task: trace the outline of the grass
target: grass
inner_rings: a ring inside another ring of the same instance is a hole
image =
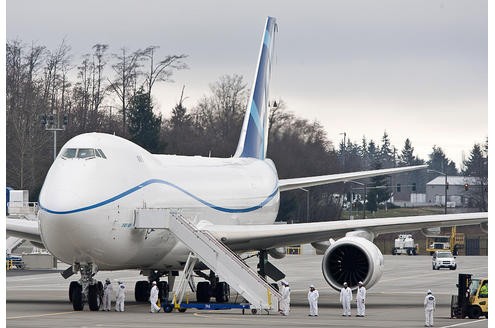
[[[409,207],[407,208],[397,208],[385,210],[380,208],[377,212],[371,213],[367,211],[366,214],[366,218],[383,218],[388,217],[411,216],[429,215],[440,214],[444,214],[444,208],[438,207]],[[354,219],[362,219],[363,215],[362,210],[357,213],[353,210]],[[348,218],[348,212],[343,213],[343,218]]]

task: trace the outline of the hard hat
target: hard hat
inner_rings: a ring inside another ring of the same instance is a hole
[[[363,284],[363,282],[361,281],[359,281],[358,284]]]
[[[315,288],[313,284],[312,284],[308,287],[312,288]]]
[[[110,279],[108,278],[106,278],[106,282],[110,282]]]
[[[431,294],[433,292],[429,289],[427,292],[427,294]]]
[[[281,283],[284,285],[288,286],[289,284],[286,280],[282,280]]]
[[[347,286],[347,282],[344,282],[343,285],[346,286]]]
[[[153,281],[152,284],[155,285],[157,284],[156,281]]]

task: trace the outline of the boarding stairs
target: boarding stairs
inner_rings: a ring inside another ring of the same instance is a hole
[[[13,236],[6,238],[6,253],[8,254],[12,254],[16,248],[22,244],[24,240],[22,238],[12,237]]]
[[[281,294],[276,290],[265,280],[254,271],[235,253],[206,230],[200,230],[190,221],[185,218],[179,210],[171,209],[144,208],[135,210],[135,219],[134,226],[138,229],[168,229],[182,242],[207,266],[217,274],[221,280],[226,282],[251,304],[251,308],[270,311],[278,311],[279,302],[281,298]]]

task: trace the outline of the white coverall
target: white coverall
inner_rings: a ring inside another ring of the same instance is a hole
[[[113,287],[111,283],[105,283],[103,289],[104,290],[103,295],[103,311],[110,311],[111,309],[111,302],[113,291]]]
[[[282,286],[281,289],[281,293],[282,297],[280,303],[280,309],[279,309],[281,314],[286,316],[289,314],[290,308],[290,287],[288,286]]]
[[[310,308],[309,313],[310,316],[318,316],[318,303],[319,293],[315,288],[312,292],[311,289],[308,293],[308,300]]]
[[[433,313],[435,309],[436,303],[435,297],[431,294],[428,294],[425,298],[424,302],[425,314],[425,326],[433,327]]]
[[[150,296],[149,301],[150,299],[151,307],[150,312],[157,312],[161,309],[160,308],[157,304],[159,293],[158,287],[155,284],[150,291]]]
[[[122,283],[120,283],[117,289],[116,296],[116,300],[115,311],[120,312],[124,312],[125,291],[126,288],[124,284]]]
[[[348,287],[344,287],[341,289],[340,296],[340,302],[342,303],[343,311],[343,315],[346,316],[351,316],[351,313],[350,304],[352,300],[352,292],[350,288]]]
[[[357,306],[357,315],[360,316],[365,316],[365,306],[366,292],[366,288],[363,286],[359,287],[358,286],[356,298]]]

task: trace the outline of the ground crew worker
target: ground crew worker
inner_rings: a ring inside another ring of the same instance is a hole
[[[425,327],[433,327],[433,313],[435,309],[436,305],[436,301],[434,296],[432,295],[432,291],[428,290],[426,296],[424,300],[425,316]]]
[[[350,304],[352,300],[352,292],[350,288],[348,287],[347,282],[344,282],[342,289],[341,287],[340,297],[340,301],[342,305],[343,309],[343,313],[342,316],[351,316],[351,313]]]
[[[286,316],[289,314],[290,308],[290,289],[289,284],[286,280],[282,280],[281,283],[281,293],[282,297],[280,302],[280,306],[279,313],[282,315]]]
[[[153,280],[152,285],[153,286],[150,292],[150,296],[149,300],[151,304],[150,312],[152,313],[159,312],[161,308],[157,305],[158,298],[159,292],[156,281],[154,281]]]
[[[103,311],[110,311],[111,307],[111,300],[113,292],[113,287],[111,283],[109,278],[108,277],[105,281],[105,285],[103,287]]]
[[[486,282],[481,286],[479,294],[479,297],[483,298],[487,298],[488,296],[488,282]]]
[[[357,317],[364,317],[365,315],[365,305],[366,293],[366,289],[361,281],[359,281],[359,285],[357,291],[356,299],[357,305]]]
[[[122,281],[118,281],[118,287],[116,293],[116,300],[115,311],[120,312],[124,312],[125,292],[126,288],[123,282]]]
[[[310,308],[310,311],[309,316],[318,316],[318,304],[319,292],[315,289],[314,285],[310,285],[310,289],[308,293],[308,300]]]

